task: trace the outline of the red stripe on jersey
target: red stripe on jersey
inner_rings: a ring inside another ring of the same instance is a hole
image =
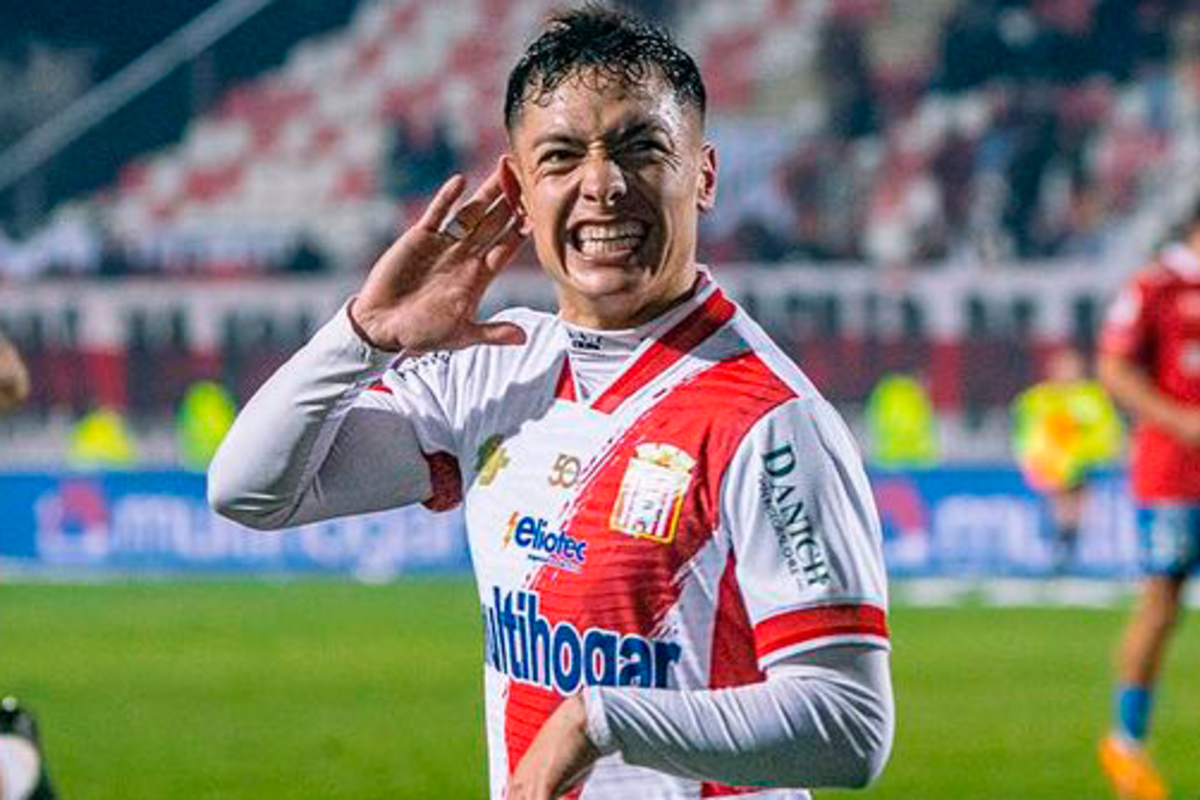
[[[758,658],[762,658],[781,649],[821,638],[839,636],[875,636],[887,639],[888,631],[885,612],[879,607],[862,604],[846,604],[802,609],[784,613],[760,622],[754,629]]]
[[[433,492],[431,497],[422,504],[433,511],[442,511],[452,509],[462,502],[462,482],[461,471],[456,458],[448,453],[440,452],[429,454],[423,454],[428,464]]]
[[[764,681],[766,676],[759,667],[755,654],[753,632],[736,577],[736,559],[731,551],[719,584],[716,614],[711,650],[709,687],[714,689],[745,685]],[[733,796],[761,791],[761,787],[737,787],[708,782],[701,785],[701,797]]]
[[[712,797],[745,795],[759,793],[764,791],[764,787],[738,787],[706,782],[701,784],[701,790],[700,797]]]
[[[555,390],[555,398],[557,399],[575,402],[577,398],[575,383],[570,365],[569,357],[564,357],[558,378]]]
[[[760,669],[755,655],[753,629],[748,616],[737,580],[735,556],[731,550],[719,585],[710,659],[710,672],[709,687],[714,689],[745,685],[762,681],[766,676]]]
[[[627,429],[600,464],[589,470],[589,482],[580,489],[562,531],[587,542],[587,562],[579,573],[543,566],[529,588],[539,594],[540,612],[552,625],[568,620],[581,635],[594,628],[657,639],[671,638],[662,628],[669,611],[676,605],[688,576],[688,563],[710,540],[719,523],[719,491],[728,465],[747,432],[765,414],[795,396],[755,354],[749,353],[718,363],[674,387]],[[612,527],[613,510],[638,444],[670,445],[684,451],[696,461],[677,513],[677,521],[670,538],[645,538],[622,532]],[[537,732],[562,699],[556,690],[511,680],[505,710],[505,732],[509,769],[515,769]],[[742,639],[747,659],[754,659],[751,638]],[[736,608],[727,604],[728,613],[736,617]],[[744,676],[740,666],[736,677]]]
[[[674,326],[648,348],[593,404],[593,408],[604,413],[611,413],[623,402],[675,363],[726,324],[734,315],[736,308],[718,289],[698,308]]]
[[[378,381],[367,387],[368,391],[374,391],[389,394],[393,394],[392,390],[381,381]]]

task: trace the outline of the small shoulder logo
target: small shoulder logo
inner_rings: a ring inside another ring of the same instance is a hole
[[[502,444],[505,438],[499,434],[493,434],[482,443],[477,452],[477,461],[475,467],[478,477],[479,484],[486,487],[492,484],[500,471],[510,463]]]
[[[396,376],[404,380],[410,374],[432,369],[442,368],[450,363],[452,354],[448,351],[432,351],[423,355],[412,357],[405,357],[393,362],[392,369]]]
[[[696,462],[689,454],[672,444],[646,443],[637,446],[623,477],[610,519],[610,525],[614,530],[639,538],[645,538],[661,543],[670,543],[674,538],[684,499]]]

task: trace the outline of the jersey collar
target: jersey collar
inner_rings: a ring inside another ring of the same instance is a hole
[[[618,336],[637,336],[644,340],[629,356],[629,364],[615,376],[611,382],[591,399],[589,405],[602,413],[611,414],[627,400],[677,363],[725,325],[735,315],[736,307],[713,281],[707,267],[700,265],[696,291],[688,298],[659,317],[631,330],[614,332]],[[579,397],[570,363],[569,353],[564,354],[554,393],[557,399],[575,402]],[[589,332],[576,327],[573,332]],[[594,332],[600,336],[608,332]]]

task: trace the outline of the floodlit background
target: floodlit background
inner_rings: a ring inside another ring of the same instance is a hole
[[[263,537],[212,517],[203,503],[203,467],[230,413],[352,293],[373,259],[452,172],[480,178],[503,150],[503,77],[552,3],[539,0],[120,0],[0,4],[0,328],[25,355],[34,388],[28,403],[0,421],[0,690],[19,694],[41,714],[51,770],[66,798],[471,797],[484,794],[479,627],[459,518],[405,509]],[[710,90],[709,130],[720,159],[719,208],[702,221],[702,257],[849,419],[873,468],[895,589],[893,621],[900,727],[892,767],[867,798],[1105,797],[1093,751],[1108,718],[1109,656],[1122,622],[1133,558],[1132,513],[1119,458],[1090,485],[1081,540],[1065,575],[1056,576],[1044,505],[1013,466],[1011,404],[1065,344],[1091,355],[1104,310],[1120,281],[1150,255],[1200,194],[1200,5],[1180,0],[645,0],[625,3],[665,23],[698,60]],[[1176,643],[1156,721],[1155,750],[1170,781],[1187,797],[1200,792],[1197,750],[1200,644],[1189,630]],[[897,460],[881,440],[879,388],[910,378],[930,416],[916,453]],[[488,309],[553,300],[528,251],[489,294]]]

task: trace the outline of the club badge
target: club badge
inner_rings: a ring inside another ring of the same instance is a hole
[[[619,493],[610,518],[610,526],[615,530],[635,537],[648,539],[665,544],[673,540],[687,489],[691,480],[696,461],[683,450],[668,444],[646,443],[637,446],[634,457],[630,461],[621,482]]]

